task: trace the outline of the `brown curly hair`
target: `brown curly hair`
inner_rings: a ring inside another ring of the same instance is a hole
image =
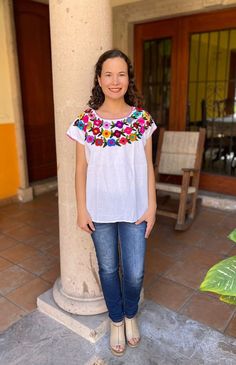
[[[123,52],[118,49],[111,49],[102,54],[99,58],[95,66],[94,85],[92,89],[92,94],[90,97],[88,104],[90,107],[96,110],[104,103],[105,97],[103,92],[99,84],[98,79],[101,75],[103,63],[108,59],[113,58],[119,57],[125,60],[128,68],[128,73],[129,83],[127,91],[124,96],[125,101],[128,105],[133,106],[141,107],[142,99],[138,93],[135,83],[134,76],[133,68],[131,63],[128,57]]]

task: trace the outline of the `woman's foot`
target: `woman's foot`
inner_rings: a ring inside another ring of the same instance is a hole
[[[110,339],[110,348],[112,353],[116,356],[121,356],[124,354],[126,346],[125,340],[124,321],[118,322],[112,322],[111,320]]]
[[[125,318],[125,325],[126,337],[128,346],[132,347],[136,347],[139,345],[140,341],[140,335],[138,326],[137,321],[135,317],[131,318]]]

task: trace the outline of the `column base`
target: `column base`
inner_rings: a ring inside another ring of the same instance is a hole
[[[69,313],[60,308],[55,302],[53,296],[53,290],[49,289],[48,291],[40,295],[37,299],[37,306],[39,311],[47,315],[79,335],[92,343],[96,343],[99,339],[105,335],[109,328],[109,322],[107,314],[92,315],[81,316]]]
[[[81,315],[94,315],[103,313],[107,312],[107,309],[104,298],[103,296],[99,297],[91,298],[81,298],[71,297],[66,294],[63,290],[60,277],[58,278],[55,283],[53,287],[53,297],[58,306],[69,313]]]
[[[25,188],[19,188],[17,193],[18,197],[18,200],[24,203],[28,202],[33,200],[33,191],[32,187],[29,187]]]

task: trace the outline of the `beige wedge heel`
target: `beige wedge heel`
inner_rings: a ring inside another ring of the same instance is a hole
[[[122,356],[124,353],[126,348],[125,335],[125,330],[124,321],[118,322],[116,323],[111,321],[110,332],[110,348],[113,355],[118,356]]]
[[[134,317],[130,319],[129,318],[125,318],[125,324],[126,338],[128,346],[133,347],[133,348],[138,346],[140,343],[141,337],[140,339],[140,334],[136,318]]]

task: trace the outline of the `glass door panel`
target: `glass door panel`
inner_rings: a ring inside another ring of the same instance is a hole
[[[200,127],[205,127],[207,131],[202,171],[222,175],[236,176],[236,29],[229,29],[226,30],[191,34],[190,39],[189,75],[188,92],[188,98],[187,129],[192,130],[196,130]]]
[[[143,44],[143,66],[144,68],[142,86],[145,104],[145,108],[149,111],[155,120],[157,120],[159,125],[168,129],[169,121],[170,97],[171,64],[171,39],[169,38],[164,39],[146,40]]]

